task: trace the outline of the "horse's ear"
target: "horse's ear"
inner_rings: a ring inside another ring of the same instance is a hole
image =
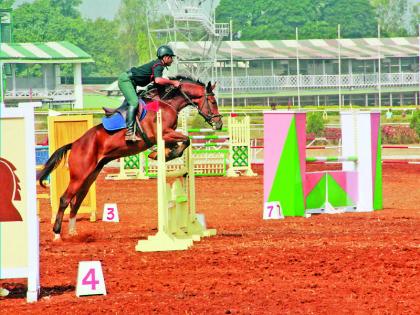
[[[212,86],[210,81],[209,81],[206,87],[206,91],[207,93],[211,93],[212,91]]]
[[[216,82],[211,86],[211,90],[214,91],[216,87],[217,82]]]

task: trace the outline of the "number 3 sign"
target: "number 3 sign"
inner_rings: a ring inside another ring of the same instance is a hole
[[[264,208],[263,219],[282,219],[284,218],[280,204],[278,201],[273,201],[275,202],[267,202],[264,204]]]
[[[119,216],[117,206],[117,204],[113,203],[105,203],[104,205],[102,221],[107,222],[119,222]]]
[[[76,292],[77,297],[88,295],[106,295],[106,291],[105,284],[100,261],[80,261],[79,263],[78,272]]]

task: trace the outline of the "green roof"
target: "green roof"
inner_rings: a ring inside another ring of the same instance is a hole
[[[64,41],[62,42],[29,43],[0,43],[0,62],[7,63],[84,63],[93,62],[92,56],[73,44]]]
[[[340,51],[341,58],[362,59],[377,59],[379,55],[383,58],[390,57],[411,57],[419,55],[419,39],[416,37],[396,37],[392,38],[380,38],[334,39],[286,40],[265,40],[243,41],[223,41],[217,53],[217,60],[229,60],[231,51],[235,60],[278,59],[296,59],[298,53],[300,59],[337,59]],[[182,42],[174,42],[170,43],[181,60],[199,60],[210,44],[209,42],[200,41],[192,43]]]

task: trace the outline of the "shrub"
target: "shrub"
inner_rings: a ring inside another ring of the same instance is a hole
[[[412,128],[417,134],[419,138],[420,136],[420,110],[415,110],[417,111],[414,111],[412,116],[410,124],[410,128]]]
[[[321,112],[312,112],[307,115],[307,125],[306,127],[307,133],[313,134],[317,136],[319,136],[323,135],[324,127],[324,123],[323,116]]]
[[[386,125],[382,127],[382,144],[407,144],[416,143],[419,141],[419,137],[415,131],[407,126],[394,126]]]

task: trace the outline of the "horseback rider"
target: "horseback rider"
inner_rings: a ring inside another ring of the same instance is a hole
[[[135,135],[135,117],[138,107],[138,97],[136,91],[137,86],[143,87],[152,82],[161,85],[171,84],[175,87],[179,87],[180,82],[175,80],[171,80],[163,77],[163,70],[171,65],[175,56],[173,51],[168,45],[162,45],[157,50],[157,59],[138,67],[133,67],[129,70],[121,74],[118,79],[118,86],[127,101],[128,105],[126,120],[126,124],[127,128],[125,138],[126,141],[138,141],[142,139]]]

